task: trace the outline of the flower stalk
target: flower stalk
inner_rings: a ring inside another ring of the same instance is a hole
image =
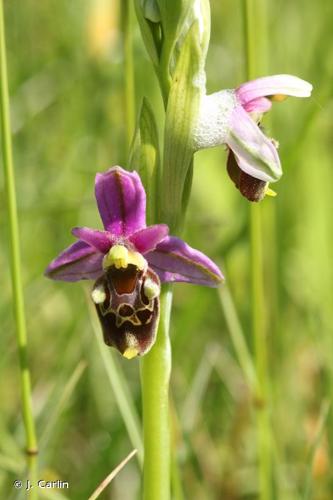
[[[258,204],[250,204],[250,233],[252,305],[252,332],[254,341],[255,359],[257,378],[257,388],[256,392],[257,404],[256,413],[258,448],[259,486],[259,500],[270,500],[272,496],[272,459],[270,451],[271,445],[271,434],[268,395],[268,359],[265,317],[264,282],[262,216],[262,207]],[[264,27],[263,10],[256,5],[260,0],[244,0],[244,17],[246,69],[248,79],[254,79],[258,71],[266,68],[258,68],[258,64],[265,65],[265,55],[258,53],[257,45],[263,50],[266,40],[260,38],[262,34],[264,39]]]
[[[142,359],[141,368],[142,395],[144,446],[144,500],[168,500],[170,496],[170,440],[169,417],[169,385],[172,359],[169,332],[172,298],[171,285],[164,285],[160,296],[161,306],[161,314],[156,343],[150,352]]]
[[[31,482],[35,482],[37,470],[37,441],[32,407],[31,384],[27,350],[27,338],[21,266],[19,234],[15,180],[13,161],[11,136],[9,103],[8,80],[5,41],[5,29],[3,4],[1,0],[0,5],[0,84],[1,132],[5,186],[7,201],[9,223],[10,253],[12,286],[18,348],[19,354],[22,407],[26,439],[26,451],[28,458],[28,471]],[[30,493],[30,497],[34,499],[34,488]]]

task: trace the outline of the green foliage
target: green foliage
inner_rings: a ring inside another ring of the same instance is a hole
[[[166,113],[164,158],[162,180],[163,187],[160,219],[168,224],[173,232],[179,230],[183,222],[183,194],[188,172],[191,165],[194,152],[192,137],[192,132],[195,125],[198,113],[199,101],[202,90],[200,79],[202,75],[201,70],[200,48],[198,32],[198,24],[196,21],[188,32],[181,51],[171,85]]]

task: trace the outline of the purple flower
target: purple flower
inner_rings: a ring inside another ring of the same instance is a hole
[[[98,207],[105,230],[101,231],[84,227],[75,227],[71,233],[79,239],[52,261],[46,270],[45,275],[52,279],[72,282],[85,279],[92,279],[96,280],[91,294],[102,326],[105,344],[116,347],[127,358],[145,354],[152,346],[155,340],[159,316],[160,283],[177,281],[193,283],[213,287],[218,286],[223,277],[217,266],[205,255],[189,246],[181,239],[168,235],[168,226],[161,224],[146,227],[146,195],[139,176],[136,172],[128,172],[117,166],[95,177],[95,193]]]
[[[251,201],[259,201],[267,194],[268,183],[277,181],[282,175],[280,160],[277,151],[277,144],[273,139],[266,137],[259,125],[262,115],[270,109],[273,101],[283,101],[287,96],[304,97],[310,97],[313,85],[292,75],[276,75],[260,78],[243,84],[234,90],[226,90],[209,95],[202,95],[198,121],[194,131],[194,146],[196,150],[223,144],[227,145],[229,152],[227,167],[229,175],[242,194]]]

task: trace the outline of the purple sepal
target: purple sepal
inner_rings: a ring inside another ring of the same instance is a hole
[[[96,230],[86,227],[76,227],[71,230],[73,235],[82,241],[93,247],[100,252],[106,254],[114,243],[115,239],[112,234],[106,231],[102,231]]]
[[[136,250],[143,254],[151,251],[155,249],[158,243],[159,243],[168,235],[169,229],[167,225],[163,224],[157,224],[138,231],[129,237],[129,239],[134,246],[135,246]]]
[[[186,282],[203,285],[211,287],[217,287],[224,278],[218,267],[206,256],[197,250],[192,248],[179,238],[168,236],[158,245],[155,250],[146,254],[145,257],[151,267],[158,275],[162,282]]]
[[[129,172],[118,166],[110,168],[106,173],[97,173],[95,181],[95,194],[99,210],[105,229],[116,236],[127,236],[145,227],[146,209],[146,195],[139,176],[136,172]]]
[[[50,263],[45,272],[46,276],[52,279],[73,282],[85,279],[97,279],[103,273],[102,266],[103,254],[98,251],[83,241],[78,241],[69,247]]]

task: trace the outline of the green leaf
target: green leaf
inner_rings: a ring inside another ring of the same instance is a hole
[[[160,160],[158,130],[153,110],[147,99],[144,98],[141,107],[136,131],[130,157],[130,166],[131,170],[137,170],[139,173],[147,194],[147,223],[150,224],[156,222],[156,204],[158,193],[160,166],[159,168]]]
[[[140,28],[142,37],[149,55],[155,68],[157,68],[159,64],[159,57],[161,41],[160,36],[160,24],[152,22],[144,16],[144,10],[141,4],[141,0],[134,0],[136,14]]]
[[[179,57],[182,46],[189,30],[194,23],[198,23],[200,43],[202,49],[201,54],[202,65],[204,66],[207,53],[210,36],[210,5],[209,0],[176,0],[170,9],[170,3],[165,0],[159,0],[162,19],[163,35],[163,44],[161,56],[161,69],[165,76],[167,74],[172,76]]]
[[[162,206],[160,213],[161,220],[169,224],[171,231],[176,233],[181,229],[184,207],[182,203],[185,183],[194,152],[193,143],[193,128],[197,119],[200,97],[202,90],[202,78],[201,49],[197,22],[196,21],[188,32],[183,44],[171,86],[166,114],[163,178]]]
[[[195,0],[175,0],[172,4],[172,8],[170,8],[170,1],[166,0],[159,0],[159,5],[161,14],[163,30],[163,36],[164,42],[163,51],[166,55],[164,56],[168,63],[169,62],[174,48],[176,44],[194,1]]]

